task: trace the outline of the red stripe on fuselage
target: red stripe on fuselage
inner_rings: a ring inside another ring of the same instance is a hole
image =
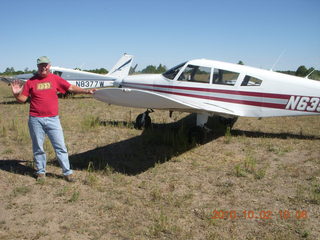
[[[196,98],[212,100],[240,104],[247,105],[264,107],[282,109],[286,106],[286,104],[282,104],[262,102],[235,99],[225,98],[210,96],[206,96],[194,94],[176,92],[172,91],[144,88],[145,87],[152,87],[172,89],[178,89],[192,91],[197,91],[215,93],[222,93],[227,94],[244,96],[263,97],[282,99],[289,99],[289,95],[253,92],[242,91],[228,90],[213,89],[209,89],[190,87],[183,87],[175,86],[159,85],[145,84],[137,83],[131,84],[133,83],[127,83],[131,85],[129,87],[143,90],[157,92],[176,95]],[[136,87],[132,87],[132,85],[137,85]],[[127,84],[123,83],[124,87]]]
[[[196,91],[214,93],[221,93],[228,94],[245,96],[262,97],[271,98],[284,99],[288,100],[291,96],[292,95],[267,93],[259,92],[240,91],[234,90],[216,89],[206,88],[190,87],[178,86],[162,85],[152,84],[132,83],[124,83],[124,85],[127,84],[141,86],[156,87],[160,88],[177,89],[192,91]],[[154,91],[154,89],[150,90],[151,89],[144,89],[147,90]],[[171,93],[175,94],[175,91]]]

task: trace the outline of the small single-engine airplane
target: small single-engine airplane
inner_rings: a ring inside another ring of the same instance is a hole
[[[113,86],[113,82],[117,79],[121,79],[126,76],[127,76],[130,70],[132,63],[133,55],[124,54],[118,61],[112,69],[106,74],[100,74],[77,70],[66,68],[52,66],[50,69],[52,73],[62,77],[70,83],[78,86],[84,88],[102,88],[106,87]],[[34,75],[31,73],[29,74],[22,74],[11,77],[2,77],[1,80],[9,84],[12,80],[18,79],[24,82],[31,78]]]
[[[146,127],[152,123],[148,114],[155,109],[174,111],[193,112],[197,113],[197,126],[205,126],[209,116],[219,115],[223,122],[232,125],[238,117],[259,117],[314,115],[320,115],[320,81],[317,81],[242,65],[204,59],[196,59],[178,65],[162,74],[148,74],[128,76],[122,79],[117,79],[114,83],[119,88],[110,88],[97,90],[94,94],[95,99],[111,104],[139,108],[147,108],[148,110],[137,117],[135,126],[139,128]]]

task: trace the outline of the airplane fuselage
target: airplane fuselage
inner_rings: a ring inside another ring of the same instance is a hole
[[[120,84],[126,94],[121,95],[120,100],[113,97],[109,99],[105,98],[103,101],[119,105],[142,108],[165,109],[192,112],[214,113],[223,115],[255,117],[289,116],[308,115],[313,115],[320,114],[320,82],[313,80],[245,66],[203,59],[198,59],[187,62],[169,70],[163,74],[153,74],[135,75],[129,76],[123,79]],[[155,94],[155,97],[146,97],[144,101],[135,100],[133,94],[132,90],[136,90]],[[162,101],[158,96],[164,97],[170,101]]]

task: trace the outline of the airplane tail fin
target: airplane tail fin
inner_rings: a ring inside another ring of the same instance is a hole
[[[107,75],[107,76],[115,78],[118,80],[122,80],[124,77],[128,76],[132,64],[133,58],[133,56],[132,55],[124,54],[114,66],[109,72]]]

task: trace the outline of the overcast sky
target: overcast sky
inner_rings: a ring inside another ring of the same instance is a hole
[[[41,1],[37,0],[1,0],[0,27],[0,72],[4,72],[7,67],[12,67],[16,70],[36,69],[36,58],[46,54],[51,60],[53,66],[57,66],[73,68],[91,69],[104,67],[109,70],[123,53],[128,53],[135,56],[134,62],[138,64],[138,71],[149,65],[155,65],[164,64],[169,68],[189,59],[200,58],[212,59],[237,63],[240,59],[247,65],[261,68],[269,69],[276,63],[274,70],[295,70],[301,65],[320,69],[320,0],[199,0],[163,0],[159,1],[149,0],[79,0],[75,1],[69,0]]]

